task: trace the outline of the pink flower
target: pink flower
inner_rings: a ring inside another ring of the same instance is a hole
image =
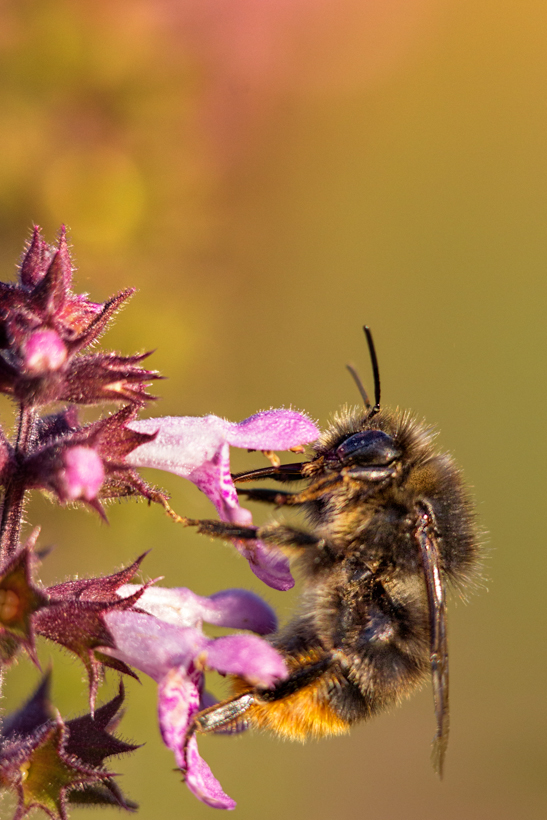
[[[236,804],[222,789],[206,762],[200,757],[195,736],[187,737],[194,715],[201,709],[214,703],[212,696],[204,691],[204,669],[214,669],[221,673],[244,676],[253,684],[268,687],[288,675],[283,659],[270,645],[255,635],[235,634],[211,640],[201,632],[202,619],[223,626],[245,625],[252,630],[273,631],[276,625],[275,614],[260,598],[244,590],[228,590],[207,598],[197,596],[189,590],[147,588],[138,601],[138,607],[151,615],[128,611],[106,613],[105,618],[117,649],[105,648],[101,650],[151,676],[158,684],[158,717],[163,740],[174,753],[177,764],[184,774],[187,786],[197,798],[215,808],[232,809]],[[128,584],[117,592],[124,596],[138,588]]]
[[[190,480],[209,497],[216,507],[222,520],[246,526],[253,524],[250,511],[240,506],[230,470],[229,446],[261,451],[286,450],[317,440],[319,433],[317,426],[304,414],[292,410],[277,409],[260,412],[238,423],[233,423],[213,415],[202,417],[169,417],[134,421],[127,426],[140,433],[157,433],[155,439],[136,448],[125,460],[134,467],[152,467],[174,473]],[[285,590],[294,585],[286,557],[259,542],[235,541],[236,548],[249,560],[251,568],[258,577],[273,588]]]

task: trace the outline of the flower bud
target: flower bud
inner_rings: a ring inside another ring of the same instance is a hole
[[[78,500],[91,501],[96,498],[105,476],[102,460],[95,450],[89,447],[81,446],[75,446],[66,450],[63,454],[64,469],[59,474],[57,486],[60,497],[64,500],[74,501]]]
[[[34,332],[27,340],[24,347],[24,366],[27,373],[32,376],[42,376],[48,373],[57,371],[63,366],[67,358],[67,350],[57,333],[53,330],[44,329]]]

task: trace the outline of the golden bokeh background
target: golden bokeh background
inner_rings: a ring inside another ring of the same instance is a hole
[[[439,427],[441,444],[464,466],[488,540],[487,589],[450,609],[452,731],[444,783],[438,783],[428,760],[434,720],[429,687],[393,713],[354,730],[350,737],[299,746],[258,735],[202,739],[200,749],[227,791],[237,800],[239,820],[286,818],[498,820],[546,817],[546,606],[544,378],[547,246],[547,5],[537,0],[121,0],[6,0],[0,7],[0,254],[5,278],[10,278],[33,221],[53,240],[61,223],[67,223],[78,267],[76,286],[98,301],[130,285],[140,289],[103,342],[124,353],[154,349],[153,364],[170,378],[155,387],[162,400],[149,414],[220,414],[238,420],[260,409],[292,404],[324,423],[339,404],[359,398],[343,365],[353,360],[369,385],[371,379],[361,325],[372,325],[379,353],[385,405],[407,406]],[[132,502],[109,507],[109,527],[82,509],[61,510],[36,497],[29,508],[29,522],[43,524],[42,545],[56,545],[42,570],[45,584],[72,574],[108,574],[152,547],[143,572],[205,595],[228,586],[251,586],[274,604],[285,619],[295,598],[265,589],[229,548],[183,531],[156,509]],[[142,687],[130,681],[122,735],[146,746],[128,759],[112,761],[124,791],[141,804],[140,820],[212,817],[179,782],[172,756],[160,743],[155,714],[155,686],[143,677]],[[54,657],[54,701],[66,718],[87,709],[81,665],[43,645],[41,658]],[[194,487],[167,475],[154,475],[171,492],[175,508],[189,515],[207,517],[212,508]],[[28,695],[39,674],[24,658],[9,676],[4,704],[8,711]],[[237,453],[235,467],[256,465],[256,456]],[[112,695],[117,681],[109,677],[99,696]],[[7,402],[1,419],[10,424]],[[9,818],[9,800],[0,809]]]

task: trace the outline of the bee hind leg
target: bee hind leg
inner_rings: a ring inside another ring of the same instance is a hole
[[[287,678],[277,681],[271,688],[250,688],[250,684],[242,678],[234,678],[234,685],[245,688],[243,692],[238,693],[228,699],[197,712],[192,719],[186,734],[185,746],[194,734],[234,734],[244,730],[251,726],[274,729],[287,711],[284,705],[291,696],[296,696],[311,687],[311,702],[314,702],[314,691],[319,682],[332,666],[332,659],[328,654],[313,660],[309,657],[293,658],[290,664],[291,670]],[[286,718],[283,723],[288,723]]]
[[[245,718],[245,714],[255,701],[254,695],[250,692],[233,697],[202,710],[195,715],[189,727],[187,734],[187,739],[196,733],[235,733],[247,729],[248,722]]]

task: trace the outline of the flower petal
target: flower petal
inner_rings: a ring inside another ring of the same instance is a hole
[[[287,449],[314,441],[319,437],[319,431],[315,424],[305,415],[294,410],[279,409],[260,412],[238,423],[233,423],[213,415],[201,417],[167,417],[133,421],[128,426],[135,431],[143,433],[158,433],[155,439],[138,447],[128,458],[128,463],[138,467],[152,467],[168,471],[186,477],[194,470],[212,459],[220,449],[223,442],[242,448],[260,450]]]
[[[155,680],[160,681],[174,665],[189,667],[192,662],[207,646],[209,641],[198,629],[178,627],[160,620],[150,615],[129,611],[112,611],[105,614],[104,618],[116,644],[116,649],[101,648],[101,651],[117,658],[147,674]]]
[[[72,501],[80,499],[88,501],[95,499],[104,480],[105,472],[101,458],[95,450],[86,446],[74,446],[68,448],[63,454],[64,469],[60,472],[59,479],[60,496]]]
[[[192,717],[200,709],[200,696],[201,674],[196,671],[190,673],[180,668],[173,668],[162,680],[159,687],[158,715],[162,737],[165,743],[174,753],[177,764],[184,774],[186,785],[197,798],[211,807],[222,809],[234,809],[236,804],[222,789],[206,762],[200,757],[195,736],[186,741],[186,736]]]
[[[58,335],[54,330],[45,329],[36,331],[29,336],[24,345],[24,357],[23,361],[26,372],[32,376],[38,377],[59,370],[67,360],[67,349]]]
[[[188,473],[187,478],[199,488],[214,504],[222,520],[247,526],[252,523],[252,517],[249,511],[240,507],[236,489],[231,476],[229,456],[229,446],[227,442],[222,442],[214,456],[208,461]]]
[[[231,426],[229,422],[213,415],[202,417],[167,417],[133,421],[127,426],[137,432],[150,434],[157,433],[155,439],[136,448],[127,458],[127,462],[136,467],[149,467],[164,470],[186,478],[195,469],[213,458],[225,439],[227,430]]]
[[[213,501],[222,519],[245,525],[251,520],[249,512],[239,507],[236,490],[230,474],[229,445],[247,449],[265,450],[286,449],[308,443],[318,438],[319,431],[315,424],[303,414],[292,410],[278,409],[258,413],[238,423],[233,423],[212,415],[199,418],[191,417],[170,417],[133,421],[127,426],[137,432],[150,434],[157,433],[153,441],[142,444],[127,456],[127,463],[136,467],[151,467],[171,472],[191,480]]]
[[[183,667],[173,667],[162,679],[158,687],[158,717],[162,738],[166,746],[174,753],[176,762],[179,768],[185,772],[187,765],[184,750],[185,741],[192,717],[200,708],[200,689],[202,677],[201,673],[195,670],[190,674]]]
[[[209,766],[199,755],[195,736],[189,740],[187,748],[187,759],[186,784],[190,790],[197,798],[211,807],[220,809],[231,810],[236,807],[236,802],[225,793],[217,780],[212,773]]]
[[[273,609],[257,595],[250,591],[241,589],[228,589],[214,594],[208,598],[203,599],[206,603],[206,612],[203,617],[209,623],[239,629],[247,629],[261,635],[269,634],[277,629],[277,618]]]
[[[178,627],[190,627],[199,628],[202,624],[204,607],[203,602],[207,600],[187,589],[179,588],[147,587],[138,601],[138,608],[160,620]],[[143,585],[133,584],[126,584],[118,589],[117,594],[124,598],[130,596],[143,587]]]
[[[206,662],[208,667],[215,669],[223,674],[241,675],[254,685],[266,687],[270,687],[278,680],[284,679],[289,675],[283,658],[272,646],[256,636],[239,634],[219,638],[211,642],[207,648]]]
[[[305,415],[294,410],[278,409],[260,412],[238,423],[232,423],[213,415],[198,418],[190,417],[170,417],[133,421],[127,426],[137,432],[150,434],[157,433],[155,439],[140,446],[127,456],[127,462],[136,467],[152,467],[175,473],[192,481],[214,504],[222,520],[246,526],[252,523],[251,512],[239,505],[237,492],[231,476],[229,457],[229,445],[258,450],[286,449],[315,440],[320,434],[316,425]],[[233,541],[236,547],[249,561],[252,570],[263,582],[276,589],[287,590],[294,585],[287,558],[279,551],[256,542]]]
[[[229,589],[218,592],[209,597],[202,597],[185,588],[147,587],[138,601],[139,608],[161,620],[182,627],[199,627],[202,621],[217,625],[239,629],[247,629],[259,634],[269,634],[277,629],[277,620],[274,610],[257,595],[245,589]],[[131,595],[141,589],[143,585],[127,584],[119,588],[117,592],[123,598]]]
[[[243,556],[248,560],[250,568],[259,579],[272,588],[281,591],[286,591],[292,588],[295,582],[291,574],[289,561],[281,551],[265,545],[260,541],[250,541],[234,540],[234,545]]]
[[[226,435],[226,439],[230,445],[245,449],[264,450],[288,450],[296,446],[309,443],[319,438],[320,432],[316,425],[305,415],[297,411],[284,409],[274,409],[267,411],[262,411],[238,423],[230,425]]]

